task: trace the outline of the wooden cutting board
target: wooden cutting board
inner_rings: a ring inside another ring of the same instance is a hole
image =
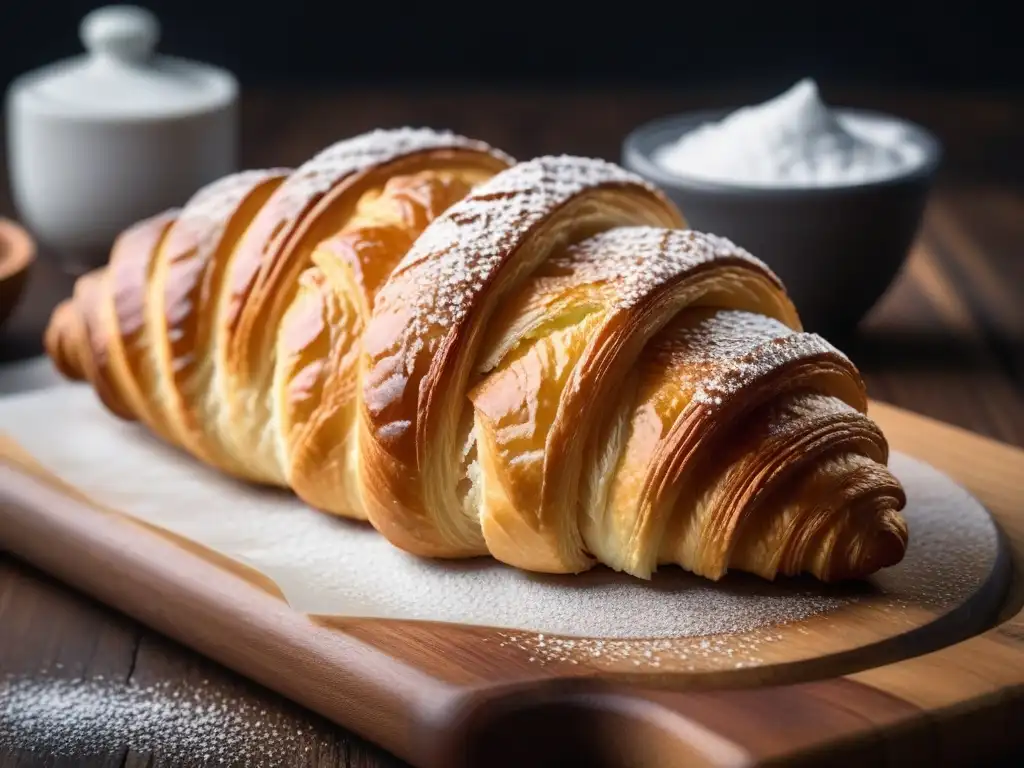
[[[538,637],[519,632],[515,643],[494,630],[417,622],[314,619],[289,608],[271,581],[222,558],[91,504],[9,443],[0,445],[0,543],[14,553],[138,619],[373,740],[416,765],[560,765],[571,759],[603,765],[725,765],[810,756],[827,749],[829,764],[843,756],[861,760],[902,753],[920,759],[956,747],[975,757],[981,748],[998,748],[1016,737],[1009,727],[1024,679],[1024,617],[1015,615],[1017,589],[1005,599],[1005,579],[992,577],[954,612],[901,611],[899,622],[880,621],[890,609],[868,599],[842,611],[773,630],[779,639],[761,649],[757,665],[634,666],[628,654],[608,654],[580,663],[565,657],[538,664]],[[876,403],[871,410],[897,449],[924,459],[970,488],[999,521],[1015,554],[1024,552],[1024,522],[1018,478],[1024,476],[1024,452]],[[1001,608],[1003,624],[969,638],[985,627]]]

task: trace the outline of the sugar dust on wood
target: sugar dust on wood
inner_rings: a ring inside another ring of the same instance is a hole
[[[146,686],[96,677],[72,679],[45,675],[0,678],[0,749],[21,751],[56,757],[82,758],[91,755],[108,755],[123,749],[142,754],[152,754],[164,763],[198,765],[291,765],[315,762],[316,757],[333,748],[327,728],[303,727],[305,721],[270,703],[256,701],[250,696],[234,695],[211,685],[171,685],[168,681]]]
[[[783,635],[775,632],[753,632],[738,636],[721,636],[685,638],[611,639],[562,637],[531,633],[500,632],[497,639],[498,647],[515,649],[527,655],[528,661],[543,666],[553,663],[566,663],[570,665],[589,663],[616,665],[624,663],[648,669],[658,669],[664,665],[675,671],[705,671],[710,668],[724,670],[760,666],[765,662],[758,653],[762,646],[783,640]]]

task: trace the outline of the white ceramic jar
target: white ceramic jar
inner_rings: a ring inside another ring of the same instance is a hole
[[[86,268],[105,262],[112,241],[122,230],[141,219],[182,204],[203,185],[237,169],[237,82],[231,74],[213,66],[154,54],[160,28],[153,14],[137,6],[110,6],[93,11],[82,20],[79,32],[88,54],[56,63],[20,77],[11,84],[7,96],[8,165],[15,205],[26,225],[71,267]]]

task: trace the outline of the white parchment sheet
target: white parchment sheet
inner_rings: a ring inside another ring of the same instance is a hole
[[[251,487],[229,479],[151,438],[141,427],[122,422],[103,410],[90,388],[74,385],[0,397],[0,431],[13,438],[46,468],[102,504],[192,540],[257,569],[277,583],[293,608],[308,613],[444,621],[571,635],[607,638],[689,636],[745,631],[834,609],[858,597],[804,580],[775,583],[733,574],[718,584],[665,567],[649,583],[601,569],[577,576],[554,577],[525,573],[487,559],[457,562],[423,560],[395,548],[367,524],[350,523],[311,510],[288,493]],[[951,480],[916,460],[897,454],[891,464],[908,491],[911,543],[905,561],[874,578],[875,586],[911,601],[933,601],[936,589],[952,605],[966,599],[988,575],[985,554],[995,548],[997,529],[981,506]]]

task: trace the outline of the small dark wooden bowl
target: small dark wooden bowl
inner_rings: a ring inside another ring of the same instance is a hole
[[[938,140],[924,128],[888,115],[858,110],[840,110],[840,114],[901,122],[925,150],[925,162],[897,176],[883,180],[830,187],[755,187],[682,178],[664,169],[651,158],[658,148],[706,122],[720,119],[731,110],[714,110],[670,116],[640,126],[628,135],[623,144],[623,164],[663,189],[681,209],[691,228],[725,236],[765,261],[781,277],[807,328],[836,341],[848,338],[862,319],[890,285],[902,265],[919,228],[930,187],[942,155]]]
[[[21,296],[36,255],[36,246],[34,241],[24,228],[12,221],[0,218],[0,329],[9,317]]]

